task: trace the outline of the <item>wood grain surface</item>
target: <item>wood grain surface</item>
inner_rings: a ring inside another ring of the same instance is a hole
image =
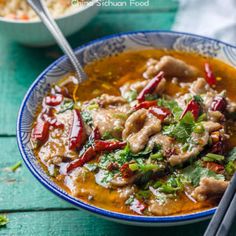
[[[103,235],[121,236],[119,235],[163,235],[167,236],[171,235],[198,236],[202,235],[207,225],[207,222],[198,223],[185,226],[162,228],[149,228],[128,226],[115,223],[102,219],[98,218],[87,213],[73,208],[72,206],[58,198],[43,187],[32,175],[23,164],[16,172],[8,171],[7,167],[12,166],[21,159],[16,142],[16,121],[18,110],[24,95],[30,85],[41,71],[61,55],[61,51],[56,46],[47,48],[27,48],[7,39],[0,35],[0,136],[0,214],[7,214],[10,221],[7,226],[0,228],[0,235],[21,236],[36,235],[49,236],[92,235],[98,236]],[[133,7],[104,7],[93,21],[88,24],[84,29],[69,38],[70,43],[74,47],[79,46],[86,42],[109,34],[137,30],[170,29],[173,23],[178,6],[177,0],[150,0],[150,7],[145,8]],[[236,227],[234,227],[231,235],[235,235]]]

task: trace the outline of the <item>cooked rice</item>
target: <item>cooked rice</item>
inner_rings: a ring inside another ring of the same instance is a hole
[[[33,20],[38,18],[35,13],[27,3],[26,0],[0,0],[0,16],[12,19],[19,20]],[[54,17],[58,17],[68,13],[76,9],[81,6],[81,4],[75,5],[71,4],[71,0],[45,0],[49,10],[53,16]]]

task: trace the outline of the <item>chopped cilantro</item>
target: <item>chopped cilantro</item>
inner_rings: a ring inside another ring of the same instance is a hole
[[[8,167],[12,170],[11,171],[15,172],[22,164],[22,161],[18,161],[18,162],[13,165],[14,166]]]
[[[174,174],[170,176],[166,182],[165,182],[158,180],[153,186],[154,188],[159,190],[161,192],[168,194],[176,193],[178,191],[182,191],[184,189],[184,185],[186,182],[185,178],[181,175]]]
[[[172,124],[164,127],[163,134],[170,136],[174,138],[178,141],[182,143],[185,143],[190,137],[194,127],[195,127],[195,121],[193,116],[191,112],[187,112],[185,116],[176,124]]]
[[[151,194],[150,190],[142,190],[138,191],[135,195],[135,197],[139,200],[145,200],[149,198]]]
[[[227,158],[228,161],[235,161],[236,159],[236,147],[234,148],[228,153]]]
[[[159,151],[159,152],[152,154],[150,156],[151,159],[161,161],[163,160],[163,156],[162,152]]]
[[[73,108],[74,104],[73,100],[72,99],[64,98],[64,100],[62,104],[61,103],[59,111],[57,111],[58,115],[60,113],[64,113],[65,111],[70,110]]]
[[[201,122],[205,120],[206,120],[207,117],[205,113],[204,113],[200,115],[197,120],[197,123]]]
[[[226,158],[227,158],[227,162],[225,166],[225,169],[226,171],[229,175],[233,175],[236,170],[236,147],[232,149],[228,154]]]
[[[87,125],[92,126],[93,125],[93,121],[92,117],[90,113],[86,111],[82,111],[84,112],[81,112],[82,117],[84,121]]]
[[[139,177],[136,181],[136,184],[140,186],[141,185],[145,185],[150,179],[153,174],[153,171],[152,170],[148,170],[141,175]]]
[[[130,90],[129,92],[125,93],[124,98],[129,102],[130,102],[134,101],[137,97],[138,95],[136,90]]]
[[[158,97],[158,95],[156,94],[146,94],[145,96],[145,100],[150,101],[156,100]]]
[[[204,132],[205,130],[204,126],[200,123],[196,124],[196,125],[193,130],[194,133],[200,134]]]
[[[113,139],[113,137],[111,133],[107,131],[102,135],[102,139],[105,140]]]
[[[131,205],[133,203],[134,199],[135,199],[133,195],[131,195],[125,202],[126,205]]]
[[[89,110],[95,110],[99,108],[99,104],[98,104],[94,102],[94,103],[88,105],[87,108]]]
[[[198,95],[194,95],[196,96],[193,96],[193,100],[199,103],[202,103],[203,101],[202,97]]]
[[[173,100],[168,100],[161,98],[163,99],[158,99],[158,105],[161,106],[165,107],[171,110],[172,113],[176,121],[177,120],[179,119],[181,115],[183,110],[179,107],[177,102]]]
[[[3,226],[5,226],[9,221],[9,219],[4,215],[0,215],[0,227]]]
[[[229,175],[233,175],[236,170],[236,165],[235,161],[230,161],[225,165],[225,169],[226,171]]]
[[[196,163],[192,165],[187,167],[183,170],[183,175],[195,186],[199,185],[200,180],[204,177],[212,177],[216,179],[225,179],[223,175],[219,174],[217,174],[214,172],[206,168],[204,168],[198,163]]]

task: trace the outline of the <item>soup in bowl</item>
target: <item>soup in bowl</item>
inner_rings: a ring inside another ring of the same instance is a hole
[[[96,41],[76,50],[77,56],[83,64],[88,79],[80,84],[74,83],[76,79],[71,70],[70,65],[65,57],[58,60],[39,77],[29,90],[21,107],[18,122],[18,141],[21,153],[28,167],[43,184],[59,196],[79,207],[122,222],[144,225],[161,225],[181,223],[203,219],[213,214],[214,210],[227,187],[236,168],[235,131],[235,115],[236,107],[235,86],[236,70],[233,66],[235,49],[223,43],[198,36],[169,32],[141,32],[114,36]]]

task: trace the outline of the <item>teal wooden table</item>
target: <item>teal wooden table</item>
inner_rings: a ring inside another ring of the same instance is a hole
[[[40,72],[54,60],[61,55],[60,50],[56,47],[41,49],[26,48],[0,36],[0,129],[0,214],[6,214],[9,219],[7,226],[0,228],[0,235],[15,235],[19,236],[38,235],[51,235],[110,235],[114,236],[119,235],[186,235],[194,235],[198,236],[202,235],[208,223],[204,222],[185,226],[162,228],[147,228],[127,226],[110,222],[96,217],[75,209],[70,205],[59,199],[47,190],[32,176],[23,164],[16,172],[6,171],[6,167],[12,166],[21,159],[16,142],[16,123],[17,113],[22,99],[29,86]],[[125,7],[121,8],[109,7],[102,8],[96,18],[80,32],[69,38],[70,43],[75,47],[99,37],[113,33],[137,30],[170,29],[175,17],[178,6],[177,2],[172,0],[150,0],[150,7],[143,8],[133,7]]]

